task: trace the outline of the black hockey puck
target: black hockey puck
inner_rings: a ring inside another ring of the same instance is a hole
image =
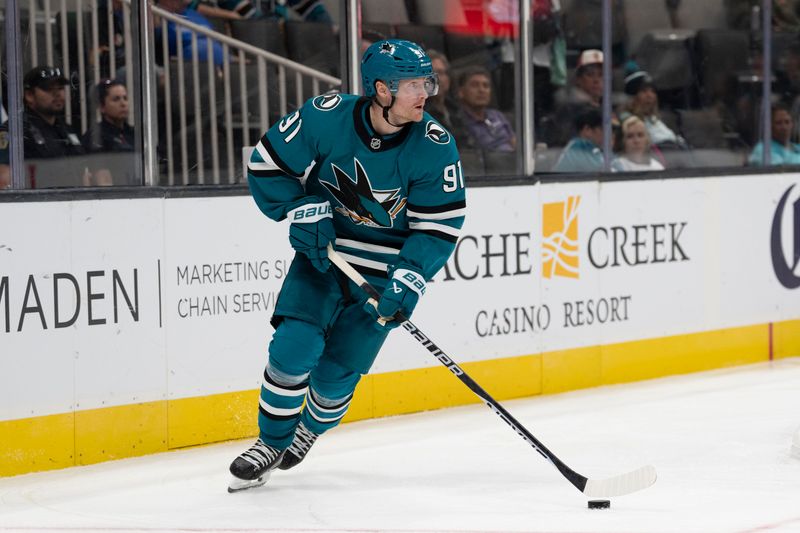
[[[589,500],[588,503],[588,509],[606,509],[610,508],[610,500]]]

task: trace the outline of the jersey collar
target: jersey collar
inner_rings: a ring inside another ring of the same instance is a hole
[[[370,99],[365,96],[359,99],[354,107],[354,114],[353,118],[357,135],[364,145],[372,152],[380,152],[389,150],[398,146],[404,142],[410,131],[410,125],[406,125],[398,132],[389,136],[382,136],[376,132],[372,124],[369,111]]]

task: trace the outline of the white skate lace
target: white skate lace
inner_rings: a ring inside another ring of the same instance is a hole
[[[289,451],[299,458],[303,458],[315,441],[318,435],[310,431],[301,422],[296,429],[295,437],[289,447]]]
[[[264,443],[259,439],[253,446],[239,456],[259,469],[265,467],[276,458],[279,453],[278,450]]]

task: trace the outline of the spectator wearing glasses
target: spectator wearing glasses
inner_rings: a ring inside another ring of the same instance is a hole
[[[114,79],[102,80],[96,87],[95,92],[99,111],[101,115],[101,120],[85,132],[81,140],[86,152],[91,154],[102,153],[116,153],[133,152],[135,148],[134,132],[133,127],[127,123],[129,109],[127,88],[121,81]],[[84,185],[111,185],[125,174],[125,169],[131,166],[127,158],[122,159],[115,156],[97,160],[97,164],[93,165],[91,177],[87,176],[89,182]]]
[[[27,72],[23,79],[24,88],[23,143],[24,156],[25,160],[61,158],[72,156],[83,155],[84,151],[77,133],[65,121],[63,117],[66,101],[66,93],[65,86],[69,83],[59,67],[39,66]],[[7,165],[9,160],[8,149],[8,122],[0,127],[0,138],[5,139],[4,148],[0,148],[0,165]],[[71,172],[62,166],[59,172],[65,176]],[[5,174],[8,169],[4,169],[0,174]]]
[[[800,165],[800,144],[790,141],[793,128],[793,120],[789,108],[784,104],[777,104],[772,106],[771,113],[771,141],[770,148],[771,165]],[[763,164],[764,147],[763,140],[755,146],[748,159],[748,164],[757,166]]]
[[[492,88],[490,74],[484,67],[474,66],[464,70],[458,77],[458,89],[457,93],[460,106],[459,116],[464,125],[464,130],[466,134],[465,143],[467,147],[478,148],[491,151],[512,152],[516,149],[516,137],[512,127],[505,115],[499,110],[489,107],[492,96]]]

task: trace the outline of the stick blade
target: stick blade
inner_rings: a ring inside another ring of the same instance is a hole
[[[592,498],[606,498],[620,496],[639,491],[649,487],[655,483],[657,476],[655,468],[651,465],[648,465],[627,473],[612,477],[600,480],[592,479],[588,479],[585,487],[583,493]]]

